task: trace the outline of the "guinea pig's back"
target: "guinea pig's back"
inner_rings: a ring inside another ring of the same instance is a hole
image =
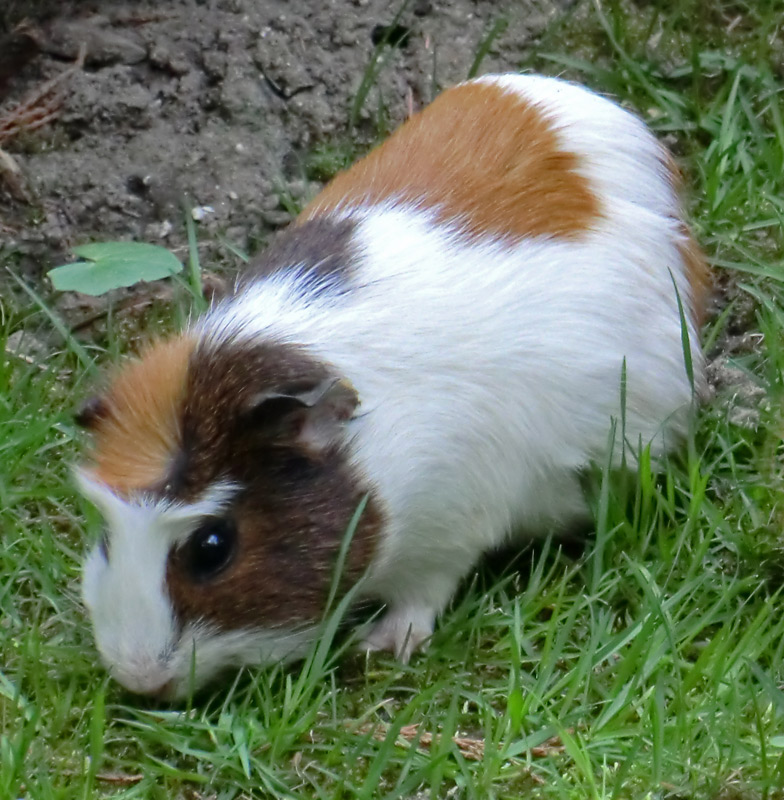
[[[691,322],[702,319],[709,271],[683,219],[679,173],[668,151],[659,143],[639,118],[607,99],[579,85],[541,75],[489,75],[444,91],[436,100],[401,126],[388,140],[335,179],[304,209],[297,222],[393,208],[418,212],[460,234],[463,242],[497,239],[510,243],[533,240],[597,242],[602,236],[609,249],[624,247],[621,281],[633,284],[654,272],[652,288],[660,293],[663,274],[669,287],[674,280]],[[650,266],[658,259],[669,264],[663,272]]]
[[[610,236],[637,241],[643,249],[642,261],[647,261],[657,250],[670,264],[670,270],[687,310],[698,323],[702,320],[710,281],[708,266],[684,219],[680,173],[668,150],[653,136],[641,119],[604,97],[573,83],[543,76],[507,74],[482,78],[481,82],[513,92],[540,110],[556,132],[561,147],[579,156],[578,172],[586,178],[600,202],[600,219],[593,225]]]
[[[625,371],[626,437],[666,450],[683,431],[692,394],[683,351],[679,294],[699,392],[703,382],[696,332],[705,268],[682,220],[675,172],[665,151],[637,118],[586,90],[553,79],[521,76],[492,76],[448,90],[368,156],[335,179],[307,208],[287,236],[304,235],[309,223],[350,225],[351,269],[325,292],[302,294],[302,275],[285,275],[253,285],[237,303],[246,310],[236,317],[243,328],[302,344],[354,384],[362,404],[351,426],[353,454],[360,468],[378,486],[393,513],[422,520],[431,512],[445,528],[488,513],[534,521],[573,514],[580,501],[572,473],[604,453],[611,418],[621,419],[621,380]]]

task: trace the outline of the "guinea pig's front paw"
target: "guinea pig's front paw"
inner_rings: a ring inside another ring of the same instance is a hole
[[[367,651],[391,651],[404,664],[408,662],[413,652],[425,643],[433,633],[436,612],[432,608],[413,606],[390,608],[382,619],[374,625],[362,643],[361,648]]]

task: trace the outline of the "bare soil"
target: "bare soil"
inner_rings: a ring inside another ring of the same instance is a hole
[[[482,0],[274,0],[178,0],[158,4],[115,0],[104,2],[18,4],[0,39],[0,146],[13,161],[0,176],[0,257],[8,255],[28,278],[38,279],[46,269],[67,260],[71,246],[91,240],[134,239],[163,244],[181,253],[185,241],[183,201],[200,221],[199,241],[207,264],[218,262],[228,253],[221,240],[252,253],[270,232],[288,223],[302,201],[317,190],[326,170],[313,166],[312,153],[339,151],[339,142],[371,142],[383,127],[394,127],[409,111],[425,105],[442,88],[466,78],[490,31],[503,19],[507,24],[481,62],[481,72],[516,69],[552,18],[567,11],[569,0],[530,0],[505,3]],[[51,112],[39,127],[19,126],[3,139],[2,121],[18,116],[21,102],[32,100],[34,118]],[[61,80],[50,94],[38,95],[59,75]],[[82,47],[83,65],[73,68]]]
[[[277,228],[284,227],[330,175],[446,87],[468,77],[475,68],[481,73],[517,69],[541,47],[544,32],[568,16],[575,0],[170,0],[164,4],[131,0],[0,0],[0,297],[19,288],[3,267],[10,266],[40,291],[48,292],[47,269],[70,260],[73,246],[93,240],[131,239],[164,245],[186,259],[185,213],[197,218],[201,263],[209,272],[239,265],[233,250],[253,254]],[[741,424],[756,424],[761,389],[727,362],[733,343],[723,341],[711,361],[711,384],[729,397]],[[102,334],[107,300],[67,294],[48,297],[71,330],[90,339]],[[116,307],[132,314],[170,296],[168,287],[145,285],[123,291]],[[48,346],[27,335],[17,348],[29,360],[62,342],[50,333]],[[734,333],[741,350],[755,345],[746,332],[753,309],[747,304]]]

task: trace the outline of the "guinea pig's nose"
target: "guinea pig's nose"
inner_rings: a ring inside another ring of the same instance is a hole
[[[141,684],[138,682],[132,686],[125,686],[135,694],[151,698],[158,701],[172,701],[176,696],[176,682],[173,678],[160,685]]]
[[[136,694],[152,697],[161,700],[171,700],[176,694],[176,678],[161,675],[159,670],[152,671],[140,670],[130,674],[114,674],[115,679],[127,689]]]

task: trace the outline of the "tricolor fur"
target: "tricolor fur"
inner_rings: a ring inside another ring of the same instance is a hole
[[[101,654],[118,680],[138,691],[186,692],[192,667],[199,685],[228,664],[262,662],[302,653],[323,610],[342,536],[359,501],[369,498],[346,564],[344,588],[364,575],[362,592],[387,604],[386,615],[368,637],[368,646],[393,649],[404,657],[431,633],[434,620],[479,555],[516,531],[532,534],[561,529],[586,515],[578,472],[605,453],[612,418],[620,418],[621,374],[626,371],[625,436],[665,452],[682,436],[693,397],[704,389],[703,360],[696,342],[707,282],[704,260],[684,224],[671,159],[636,117],[585,89],[547,77],[489,76],[448,90],[370,155],[333,181],[223,299],[181,336],[155,346],[121,371],[88,416],[95,433],[93,464],[82,472],[83,489],[107,517],[108,537],[88,559],[83,586]],[[195,580],[188,549],[194,530],[228,519],[237,536],[236,552],[215,578]],[[683,305],[696,381],[692,388],[684,363],[679,297]]]

